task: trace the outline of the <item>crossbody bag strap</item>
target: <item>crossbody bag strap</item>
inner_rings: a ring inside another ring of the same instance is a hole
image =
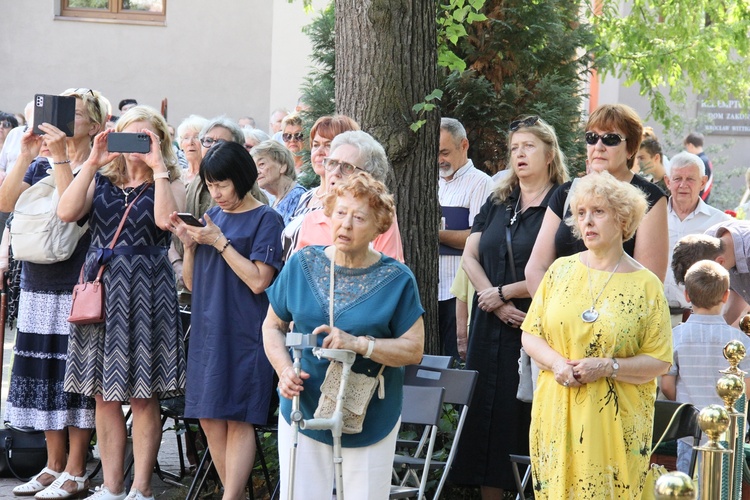
[[[113,249],[116,243],[123,228],[128,214],[132,207],[138,199],[148,188],[150,183],[146,183],[144,187],[132,201],[128,204],[119,224],[114,236],[109,246],[110,249]],[[99,269],[95,281],[100,281],[105,267],[103,264]],[[84,273],[85,263],[82,267],[79,282],[82,283],[84,282]]]
[[[518,281],[513,253],[511,229],[510,226],[506,226],[506,243],[508,258],[510,265],[511,272],[512,278],[514,283]]]
[[[650,455],[654,453],[660,445],[666,436],[669,430],[680,412],[686,407],[690,405],[690,403],[682,403],[675,411],[672,416],[662,435],[651,451]]]

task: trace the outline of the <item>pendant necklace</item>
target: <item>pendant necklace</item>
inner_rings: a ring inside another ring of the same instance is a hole
[[[126,206],[128,205],[128,201],[129,197],[133,192],[136,189],[133,187],[124,188],[124,184],[121,184],[121,189],[123,193],[124,197],[124,201]]]
[[[513,215],[510,220],[510,225],[512,225],[516,222],[518,215],[525,209],[521,204],[520,210],[519,207],[522,198],[522,194],[523,193],[519,192],[519,197],[516,204]],[[530,206],[536,201],[540,198],[540,196],[547,192],[547,191],[551,186],[547,185],[542,191],[537,194],[535,198],[528,203],[525,208],[528,208]]]
[[[592,304],[590,308],[582,312],[581,319],[586,323],[593,323],[598,319],[599,315],[595,308],[596,303],[602,294],[604,290],[615,273],[618,269],[624,255],[623,253],[614,268],[605,282],[604,285],[595,298],[594,298],[588,261],[588,256],[587,254],[586,264],[590,296],[592,299]]]

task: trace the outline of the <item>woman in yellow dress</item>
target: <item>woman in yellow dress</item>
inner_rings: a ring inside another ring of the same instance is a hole
[[[632,237],[647,209],[646,197],[638,188],[618,181],[607,172],[590,174],[579,181],[570,196],[572,215],[566,222],[587,247],[586,251],[556,260],[546,273],[522,326],[524,348],[541,369],[533,402],[530,442],[535,498],[552,500],[580,498],[640,499],[649,460],[657,376],[666,373],[672,363],[672,344],[669,312],[661,281],[650,271],[624,252],[622,243]]]

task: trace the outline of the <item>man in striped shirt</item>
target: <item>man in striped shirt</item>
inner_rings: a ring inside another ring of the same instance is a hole
[[[439,173],[439,190],[438,194],[442,213],[442,221],[439,233],[440,250],[439,265],[439,323],[442,353],[446,355],[458,356],[456,333],[455,297],[450,293],[450,288],[460,264],[460,259],[474,219],[491,192],[492,180],[488,175],[474,167],[472,162],[468,157],[469,144],[465,129],[458,120],[451,118],[441,118],[438,165]]]

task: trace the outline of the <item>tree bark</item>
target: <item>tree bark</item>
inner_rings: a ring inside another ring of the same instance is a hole
[[[436,110],[418,118],[412,110],[413,105],[420,102],[438,86],[436,68],[436,4],[434,0],[336,0],[335,51],[336,107],[338,112],[352,117],[384,146],[393,167],[393,175],[388,184],[396,199],[397,212],[406,263],[415,274],[425,312],[426,353],[439,354],[437,299],[438,269],[438,234],[440,215],[437,193],[437,157],[439,118]],[[415,133],[409,127],[420,118],[427,122]]]

